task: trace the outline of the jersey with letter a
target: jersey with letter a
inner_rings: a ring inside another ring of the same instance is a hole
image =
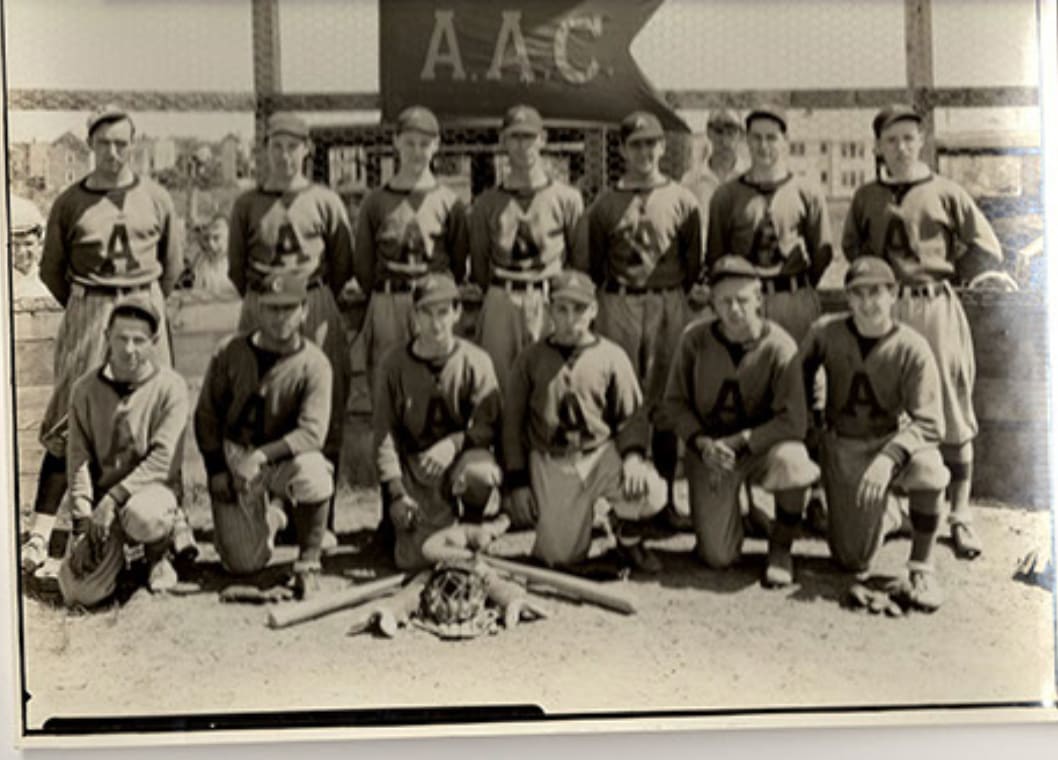
[[[878,338],[865,338],[857,331],[851,315],[844,313],[824,317],[816,321],[801,347],[801,358],[806,387],[813,390],[815,373],[821,365],[826,373],[826,399],[825,414],[827,426],[843,437],[869,439],[893,436],[881,451],[903,465],[920,449],[938,445],[943,436],[944,422],[939,375],[933,354],[925,339],[909,326],[897,322],[889,333]]]
[[[467,249],[467,224],[464,204],[454,191],[442,184],[427,190],[399,190],[386,185],[369,192],[361,206],[357,222],[355,272],[358,282],[365,291],[371,290],[376,282],[389,279],[413,280],[430,271],[450,271],[459,283],[465,276]]]
[[[511,189],[499,187],[489,189],[476,198],[469,219],[469,239],[472,279],[485,289],[493,275],[508,276],[507,272],[526,276],[552,274],[570,256],[576,244],[577,226],[584,209],[583,199],[579,191],[561,182],[552,180],[542,187]]]
[[[257,285],[268,273],[295,271],[329,286],[335,293],[339,292],[352,273],[352,238],[347,211],[339,196],[330,189],[317,184],[310,184],[302,188],[289,191],[274,191],[258,188],[246,192],[236,200],[232,210],[229,243],[229,275],[241,295],[250,287]]]
[[[89,188],[85,179],[69,187],[57,198],[50,211],[40,271],[41,279],[62,305],[68,301],[71,281],[88,286],[119,288],[142,285],[158,279],[164,293],[170,292],[183,267],[183,254],[172,228],[174,214],[172,201],[166,190],[148,178],[136,177],[130,185],[122,188],[99,190]]]
[[[813,286],[817,284],[832,259],[832,236],[825,197],[818,188],[793,174],[776,183],[754,183],[745,174],[718,187],[710,202],[706,259],[709,266],[724,255],[738,255],[752,262],[765,277],[806,275]]]
[[[456,435],[457,450],[468,448],[492,448],[498,440],[500,413],[499,389],[491,359],[483,350],[458,337],[450,354],[436,359],[425,359],[414,355],[411,343],[397,347],[387,354],[381,370],[381,381],[376,385],[373,424],[380,483],[386,483],[402,477],[401,459],[424,451],[443,438]]]
[[[802,440],[806,427],[806,408],[796,343],[779,325],[766,320],[760,337],[748,343],[735,343],[724,337],[719,320],[695,323],[683,335],[670,373],[664,401],[664,410],[677,435],[689,442],[699,434],[717,438],[741,433],[751,452],[759,453],[784,440]]]
[[[701,277],[703,252],[701,214],[695,197],[688,189],[666,177],[665,182],[653,188],[623,188],[619,185],[600,194],[587,212],[588,240],[584,251],[574,250],[574,266],[589,273],[595,282],[613,281],[620,284],[657,289],[680,287],[688,289]]]
[[[909,183],[871,182],[859,188],[854,195],[844,227],[842,243],[846,257],[850,260],[862,255],[878,256],[888,260],[901,283],[919,283],[952,278],[957,275],[967,281],[982,271],[996,268],[1003,260],[1001,247],[988,221],[966,191],[953,181],[935,174]]]

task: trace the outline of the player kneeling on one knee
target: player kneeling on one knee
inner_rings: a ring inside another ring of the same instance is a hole
[[[932,576],[930,559],[948,475],[938,449],[944,430],[939,373],[928,343],[915,330],[893,319],[892,311],[896,296],[896,280],[889,265],[877,257],[862,257],[850,264],[845,283],[851,312],[824,317],[814,324],[800,350],[804,376],[809,379],[821,365],[826,375],[825,429],[821,451],[822,476],[830,511],[828,540],[833,558],[846,569],[865,574],[887,531],[900,525],[899,504],[893,492],[908,494],[913,535],[906,597],[913,606],[934,610],[941,602],[941,590]]]
[[[212,357],[206,372],[194,420],[196,438],[207,469],[214,527],[214,542],[224,568],[235,574],[250,574],[263,568],[271,558],[275,534],[286,526],[288,506],[294,521],[300,553],[294,567],[296,596],[305,597],[317,589],[329,500],[333,494],[333,468],[322,452],[330,419],[332,370],[325,353],[300,333],[307,313],[307,279],[291,272],[266,275],[259,294],[261,328],[233,337]]]
[[[400,569],[416,569],[431,565],[434,559],[423,554],[423,546],[433,535],[452,526],[462,514],[478,517],[498,514],[501,473],[492,452],[498,432],[500,401],[497,379],[491,359],[482,349],[453,334],[461,316],[460,294],[453,278],[446,273],[428,274],[416,282],[412,292],[416,337],[392,349],[383,359],[374,393],[373,422],[377,466],[382,486],[383,508],[394,529],[394,559]]]
[[[658,560],[646,550],[633,524],[656,513],[665,505],[665,484],[643,456],[650,433],[641,391],[628,355],[615,343],[594,333],[591,327],[597,308],[594,283],[582,272],[567,270],[552,277],[550,313],[554,327],[551,335],[528,346],[516,359],[511,375],[503,431],[503,449],[509,489],[508,509],[515,525],[536,525],[534,555],[550,565],[574,564],[587,558],[596,501],[603,499],[610,504],[618,522],[618,548],[635,567],[652,573],[660,569]]]
[[[149,566],[148,585],[155,591],[173,587],[177,579],[168,557],[177,510],[175,489],[179,464],[175,455],[187,423],[188,405],[186,385],[181,377],[155,360],[161,316],[148,299],[134,296],[115,305],[106,329],[107,359],[103,365],[81,376],[71,389],[67,469],[76,540],[62,565],[57,579],[66,604],[92,606],[112,596],[126,561],[125,547],[141,548]]]
[[[806,427],[806,407],[795,342],[780,326],[762,317],[762,287],[755,267],[742,257],[728,256],[718,260],[710,273],[711,301],[718,320],[694,324],[683,334],[668,380],[664,405],[678,435],[687,442],[688,452],[685,462],[698,555],[711,568],[726,568],[740,556],[743,532],[738,495],[743,483],[749,481],[775,494],[776,520],[770,536],[768,562],[764,580],[766,585],[785,586],[793,581],[791,545],[802,514],[807,488],[819,475],[802,442]]]

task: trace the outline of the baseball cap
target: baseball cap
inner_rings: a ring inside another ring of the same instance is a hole
[[[302,139],[309,139],[309,128],[307,123],[302,117],[290,112],[278,112],[269,117],[267,128],[267,133],[269,137],[283,134]]]
[[[127,110],[113,103],[105,105],[91,113],[87,120],[87,134],[89,138],[98,127],[102,125],[124,120],[128,120],[131,124],[132,120]]]
[[[874,118],[872,124],[875,137],[879,138],[884,130],[891,125],[899,121],[906,120],[911,120],[921,124],[922,116],[910,106],[903,104],[890,104],[879,111]]]
[[[508,109],[503,118],[502,131],[521,134],[540,134],[544,128],[542,117],[536,109],[530,106],[518,104]]]
[[[845,277],[845,288],[847,289],[861,285],[874,284],[895,285],[896,281],[893,271],[887,262],[877,256],[864,256],[856,259],[850,264]]]
[[[296,305],[306,301],[308,293],[308,281],[305,275],[295,272],[274,272],[265,276],[256,289],[259,293],[259,303],[269,305]]]
[[[596,299],[596,287],[587,274],[576,270],[563,270],[551,277],[549,282],[551,298],[563,298],[587,305],[595,303]]]
[[[664,131],[658,118],[652,113],[645,111],[635,111],[624,118],[620,126],[621,142],[624,143],[634,139],[657,139],[664,138]]]
[[[752,121],[761,118],[770,119],[780,124],[783,134],[787,131],[788,125],[786,111],[780,106],[773,104],[765,104],[756,107],[749,111],[745,118],[745,127],[748,132]]]
[[[123,315],[133,314],[143,318],[151,325],[151,335],[157,333],[161,319],[159,311],[147,296],[139,293],[132,293],[116,301],[109,321],[112,324],[115,317]]]
[[[460,292],[452,276],[445,273],[429,273],[420,278],[415,282],[412,293],[413,304],[416,308],[448,301],[459,302],[461,298]]]
[[[743,123],[735,110],[728,108],[713,109],[709,115],[707,122],[707,127],[717,127],[730,125],[735,126],[741,129],[743,127]]]
[[[725,255],[715,262],[709,273],[709,282],[712,286],[725,279],[734,278],[744,278],[759,279],[760,275],[755,266],[748,260],[743,257],[734,255]]]
[[[420,106],[412,106],[402,110],[397,119],[397,134],[407,131],[416,131],[431,136],[438,136],[440,132],[439,122],[434,114],[427,108]]]
[[[13,194],[10,198],[10,226],[12,234],[23,235],[35,232],[39,233],[43,232],[44,220],[37,206],[32,201]]]

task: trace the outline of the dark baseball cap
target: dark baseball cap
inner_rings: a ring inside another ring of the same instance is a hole
[[[440,135],[440,125],[435,115],[427,108],[420,106],[412,106],[402,110],[397,119],[397,134],[407,131],[416,131],[434,137]]]
[[[749,111],[745,118],[745,128],[748,131],[752,122],[757,119],[769,119],[778,123],[781,128],[783,133],[786,133],[788,126],[787,115],[785,109],[775,104],[765,104],[756,107]]]
[[[459,289],[451,275],[446,273],[429,273],[420,278],[415,282],[412,293],[413,304],[416,308],[447,301],[460,302],[461,296]]]
[[[304,139],[309,139],[309,128],[307,123],[302,117],[290,112],[279,112],[272,115],[268,120],[267,133],[269,137],[283,134],[297,138]]]
[[[105,105],[91,113],[87,120],[87,134],[89,138],[98,127],[103,125],[125,120],[128,120],[132,124],[131,116],[127,110],[113,103]]]
[[[716,127],[729,125],[738,127],[740,130],[743,126],[743,122],[735,110],[728,108],[719,108],[711,111],[707,121],[707,127]]]
[[[525,134],[540,134],[544,129],[542,117],[536,109],[527,105],[516,105],[507,110],[503,118],[502,131],[506,133]]]
[[[150,324],[152,336],[157,333],[161,320],[160,313],[145,293],[133,293],[116,300],[108,324],[112,324],[118,316],[137,316],[142,318]]]
[[[760,279],[760,274],[754,265],[748,260],[743,257],[734,255],[726,255],[717,260],[712,267],[709,274],[709,284],[714,285],[725,279],[741,278]]]
[[[308,294],[308,278],[303,274],[295,272],[274,272],[265,276],[256,289],[259,293],[259,303],[267,305],[296,305],[306,301]]]
[[[552,299],[563,298],[587,305],[596,303],[596,289],[595,285],[588,275],[583,272],[576,270],[566,269],[552,276],[549,281],[550,294]]]
[[[885,107],[878,112],[874,118],[872,124],[874,133],[876,138],[880,138],[882,133],[886,128],[899,121],[908,120],[921,124],[922,120],[922,116],[915,109],[908,105],[904,104],[892,104]]]
[[[850,265],[845,276],[845,288],[848,289],[862,285],[876,284],[895,285],[896,281],[893,271],[887,262],[877,256],[864,256],[855,259]]]
[[[664,139],[664,131],[660,122],[654,114],[646,111],[635,111],[624,118],[620,124],[621,143],[636,139]]]

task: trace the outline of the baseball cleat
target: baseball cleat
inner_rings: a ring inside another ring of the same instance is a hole
[[[645,546],[643,542],[639,542],[632,544],[623,544],[618,541],[616,548],[618,555],[622,562],[634,569],[644,573],[653,575],[661,572],[663,568],[660,560],[655,553]]]
[[[968,559],[973,559],[980,555],[983,549],[981,541],[971,525],[967,523],[958,522],[951,525],[951,536],[957,556]]]
[[[21,569],[26,575],[31,575],[44,566],[48,558],[48,548],[44,538],[38,534],[31,534],[29,538],[21,547]]]
[[[764,588],[782,588],[793,584],[793,561],[790,548],[773,542],[769,547],[768,557],[763,582]]]
[[[152,564],[149,571],[148,580],[148,588],[153,593],[159,593],[168,591],[176,587],[179,582],[177,574],[171,562],[166,557],[162,557]]]
[[[294,598],[303,601],[310,599],[320,591],[320,581],[321,567],[317,562],[295,562],[294,568],[293,589]]]
[[[339,543],[336,534],[330,530],[326,530],[323,535],[321,543],[321,549],[324,555],[330,556],[336,552],[339,546]]]
[[[903,606],[927,612],[933,612],[941,606],[944,600],[943,590],[930,569],[911,569],[907,580],[899,584],[891,593],[892,599]]]

